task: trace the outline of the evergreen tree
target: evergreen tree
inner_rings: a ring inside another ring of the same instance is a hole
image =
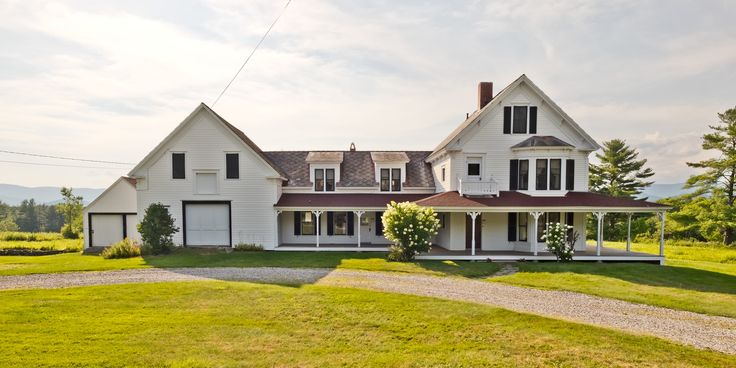
[[[16,222],[18,226],[20,231],[27,232],[36,232],[40,231],[40,225],[38,217],[36,204],[34,199],[28,199],[22,201],[17,211],[18,215]]]
[[[736,209],[734,205],[736,197],[736,107],[718,114],[719,122],[714,125],[708,125],[712,132],[702,135],[702,148],[707,151],[712,151],[716,154],[712,158],[696,162],[688,162],[687,165],[694,168],[703,169],[702,173],[690,177],[686,183],[687,187],[697,189],[693,197],[701,197],[708,204],[696,215],[701,223],[704,231],[715,231],[721,235],[722,241],[726,244],[732,244],[734,240],[734,229],[736,229]]]
[[[616,197],[635,198],[647,187],[654,182],[646,180],[654,175],[653,169],[645,167],[647,160],[639,158],[639,154],[635,149],[628,146],[624,140],[614,139],[603,143],[603,151],[595,155],[601,163],[590,165],[589,185],[590,191]],[[627,217],[623,214],[610,213],[605,216],[604,231],[605,239],[621,240],[625,239],[627,234]],[[641,216],[637,216],[632,219],[632,236],[647,230],[646,219]],[[595,232],[596,224],[594,220],[588,223],[588,232]]]

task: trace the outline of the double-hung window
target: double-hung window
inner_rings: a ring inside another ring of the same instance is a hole
[[[518,184],[518,190],[528,190],[529,174],[529,160],[519,160]]]
[[[536,190],[561,190],[562,163],[562,159],[536,159]]]
[[[312,212],[306,211],[301,213],[301,230],[300,235],[315,235],[316,223],[316,216]]]
[[[393,169],[385,168],[381,168],[380,171],[380,191],[387,191],[396,192],[401,191],[401,169],[397,168],[391,168]]]
[[[334,212],[333,219],[333,235],[348,235],[348,212]]]
[[[314,170],[314,191],[335,191],[335,169],[329,169],[319,168]]]
[[[536,159],[536,183],[535,190],[547,190],[548,166],[547,168],[548,160],[546,159]]]
[[[504,117],[503,134],[537,134],[537,106],[529,106],[524,105],[520,106],[504,106]]]
[[[528,227],[528,214],[526,213],[519,213],[517,223],[518,221],[518,240],[521,241],[527,241]]]

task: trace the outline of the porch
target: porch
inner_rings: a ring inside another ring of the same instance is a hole
[[[473,253],[470,249],[462,250],[451,250],[435,245],[430,252],[417,256],[417,260],[442,260],[475,261],[507,262],[514,261],[556,261],[555,256],[549,252],[540,251],[537,255],[527,252],[507,250],[499,251],[479,250]],[[604,246],[600,250],[600,255],[598,255],[597,246],[587,245],[585,250],[576,250],[573,259],[574,261],[605,262],[641,262],[662,264],[665,256],[639,252],[633,252]],[[346,252],[367,252],[384,253],[388,251],[388,246],[380,244],[361,244],[359,248],[358,244],[339,244],[323,245],[318,247],[314,244],[282,244],[274,250],[278,251],[291,252],[297,251]]]

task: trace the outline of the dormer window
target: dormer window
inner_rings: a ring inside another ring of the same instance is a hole
[[[504,119],[503,134],[537,134],[537,106],[516,105],[514,106],[504,106]]]
[[[380,191],[389,191],[393,192],[397,191],[401,191],[401,169],[397,168],[390,169],[386,168],[382,168],[380,171]]]
[[[330,169],[320,168],[314,170],[314,190],[320,192],[329,191],[327,192],[335,191],[335,169]]]

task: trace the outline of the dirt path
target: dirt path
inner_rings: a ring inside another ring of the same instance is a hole
[[[531,289],[497,283],[451,277],[438,277],[422,275],[346,270],[278,268],[183,268],[179,269],[140,269],[116,271],[86,272],[0,277],[0,289],[54,288],[112,284],[204,280],[237,280],[270,283],[310,283],[340,287],[350,287],[463,301],[495,306],[515,311],[627,331],[652,335],[701,348],[736,354],[736,319],[706,315],[632,303],[571,292]]]

